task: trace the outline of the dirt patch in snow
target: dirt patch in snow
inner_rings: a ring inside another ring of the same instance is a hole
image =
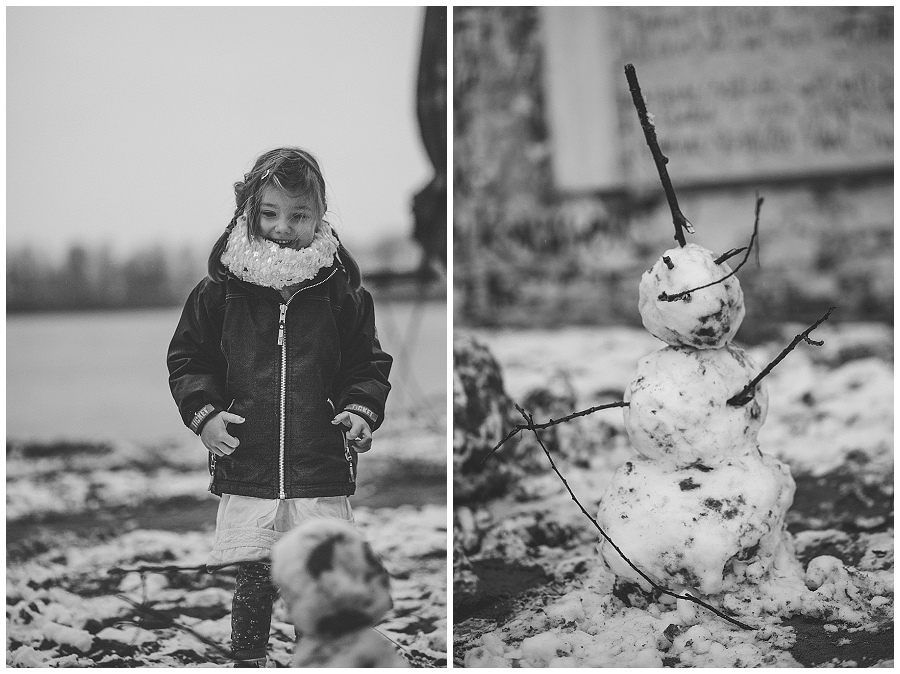
[[[823,475],[813,475],[806,473],[793,475],[797,486],[792,507],[788,515],[788,530],[794,533],[804,530],[833,528],[850,533],[886,531],[893,528],[893,471],[874,473],[863,470],[865,465],[853,460]],[[854,564],[860,560],[836,555],[849,564]]]
[[[478,593],[454,592],[454,614],[455,622],[460,622],[470,619],[484,619],[499,622],[507,620],[522,603],[522,597],[532,594],[534,589],[540,589],[552,580],[540,567],[517,564],[494,559],[485,559],[473,563],[473,570],[479,581],[479,589]]]
[[[868,667],[893,657],[894,648],[894,625],[888,625],[879,632],[855,631],[839,628],[830,632],[824,628],[827,623],[794,616],[783,623],[793,628],[797,636],[796,644],[789,650],[796,660],[807,667],[818,667],[845,663],[841,666],[849,666],[853,662],[858,667]]]

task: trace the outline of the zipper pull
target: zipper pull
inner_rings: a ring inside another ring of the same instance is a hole
[[[352,456],[348,444],[345,438],[345,459],[348,463],[350,474],[350,482],[355,482],[356,472],[353,465]]]
[[[279,328],[277,341],[277,345],[282,346],[284,342],[285,322],[286,313],[287,309],[287,304],[280,304]]]

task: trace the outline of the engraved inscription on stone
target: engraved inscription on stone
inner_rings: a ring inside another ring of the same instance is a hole
[[[635,64],[650,113],[654,115],[662,150],[671,159],[670,170],[677,183],[840,170],[891,167],[893,158],[893,15],[891,7],[669,7],[617,7],[613,15],[622,63]],[[621,87],[616,94],[627,181],[647,184],[657,180],[655,166],[650,162],[627,88]]]

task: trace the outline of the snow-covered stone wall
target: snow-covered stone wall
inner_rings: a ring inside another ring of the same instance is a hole
[[[753,16],[730,16],[724,8],[665,8],[672,16],[654,21],[653,8],[617,8],[609,16],[623,29],[611,32],[617,43],[605,51],[636,63],[650,111],[654,115],[682,210],[698,230],[691,241],[720,252],[747,244],[752,230],[756,192],[765,198],[760,221],[760,268],[751,260],[739,273],[752,310],[768,318],[764,323],[749,315],[739,340],[756,341],[770,335],[750,333],[747,328],[789,318],[807,321],[833,303],[841,307],[834,320],[893,320],[892,61],[885,62],[883,45],[893,43],[893,27],[881,8],[801,8],[814,14],[780,17],[761,7]],[[545,74],[551,39],[543,18],[549,9],[468,7],[454,12],[454,184],[455,314],[460,322],[495,324],[639,322],[635,280],[672,241],[671,216],[660,186],[647,181],[655,170],[633,113],[621,104],[630,97],[620,64],[615,64],[619,126],[632,128],[595,152],[614,152],[622,164],[620,186],[567,192],[552,169],[559,161],[548,99],[555,92]],[[712,134],[721,140],[771,127],[795,129],[791,149],[769,143],[734,146],[698,142]],[[686,48],[704,49],[700,72],[682,67],[675,75],[685,86],[660,88],[660,62]],[[800,76],[796,91],[769,76],[779,61]],[[768,67],[760,55],[741,80],[740,67],[756,44],[770,55]],[[755,118],[736,120],[719,113],[744,107]],[[697,26],[703,27],[696,47],[679,47]],[[694,101],[679,94],[694,78],[698,95]],[[643,35],[656,35],[653,50],[647,49]],[[813,28],[801,32],[804,19]],[[775,21],[777,36],[767,30]]]

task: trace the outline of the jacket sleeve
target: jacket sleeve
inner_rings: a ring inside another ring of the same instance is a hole
[[[195,414],[208,403],[218,410],[227,408],[225,380],[227,364],[220,347],[222,328],[222,304],[214,301],[222,291],[222,284],[216,284],[206,277],[189,295],[167,353],[167,361],[170,388],[184,423],[189,426]]]
[[[383,423],[386,400],[391,387],[388,379],[393,359],[381,348],[375,324],[374,303],[369,292],[361,287],[357,290],[348,292],[343,301],[340,320],[342,352],[341,365],[336,384],[336,397],[339,409],[355,412],[366,418],[373,431]]]

